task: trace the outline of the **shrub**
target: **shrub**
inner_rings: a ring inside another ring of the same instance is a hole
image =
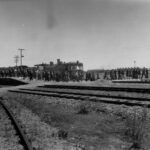
[[[68,132],[64,130],[61,130],[61,128],[58,132],[58,137],[61,139],[66,139],[68,136]]]
[[[83,103],[79,105],[78,108],[78,114],[88,114],[89,112],[88,105],[87,107],[86,103]]]
[[[125,134],[130,140],[132,144],[130,148],[130,150],[135,150],[142,149],[146,138],[145,139],[147,132],[146,134],[146,129],[147,117],[148,119],[147,114],[147,112],[145,108],[143,109],[141,110],[143,111],[137,111],[135,108],[134,110],[130,115],[129,113],[126,117],[126,121],[125,119],[126,126],[124,127],[126,127]]]

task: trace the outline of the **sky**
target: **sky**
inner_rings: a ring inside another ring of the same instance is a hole
[[[14,56],[19,54],[18,48],[26,49],[23,52],[24,56],[23,61],[23,65],[33,66],[42,62],[47,63],[51,61],[55,62],[58,57],[63,61],[68,62],[78,60],[84,64],[84,69],[94,69],[126,67],[134,67],[134,61],[136,61],[136,66],[143,67],[150,67],[150,0],[0,0],[0,67],[7,66],[15,66]]]

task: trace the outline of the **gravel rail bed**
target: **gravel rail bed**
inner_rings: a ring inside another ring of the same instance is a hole
[[[24,148],[20,142],[20,139],[14,127],[14,126],[11,121],[6,112],[2,106],[1,104],[0,106],[0,150],[24,150]]]

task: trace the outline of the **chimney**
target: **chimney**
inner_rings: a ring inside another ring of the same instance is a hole
[[[54,64],[51,60],[50,62],[50,66],[53,66]]]
[[[57,59],[57,64],[60,64],[60,59]]]

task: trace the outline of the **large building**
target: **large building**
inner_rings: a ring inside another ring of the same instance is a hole
[[[57,63],[55,63],[51,61],[50,62],[49,64],[44,63],[36,65],[34,66],[36,66],[38,71],[45,72],[43,71],[48,72],[49,72],[51,76],[58,76],[54,78],[58,78],[62,80],[79,80],[83,79],[83,63],[79,62],[80,61],[72,62],[63,62],[59,59],[57,59]]]

